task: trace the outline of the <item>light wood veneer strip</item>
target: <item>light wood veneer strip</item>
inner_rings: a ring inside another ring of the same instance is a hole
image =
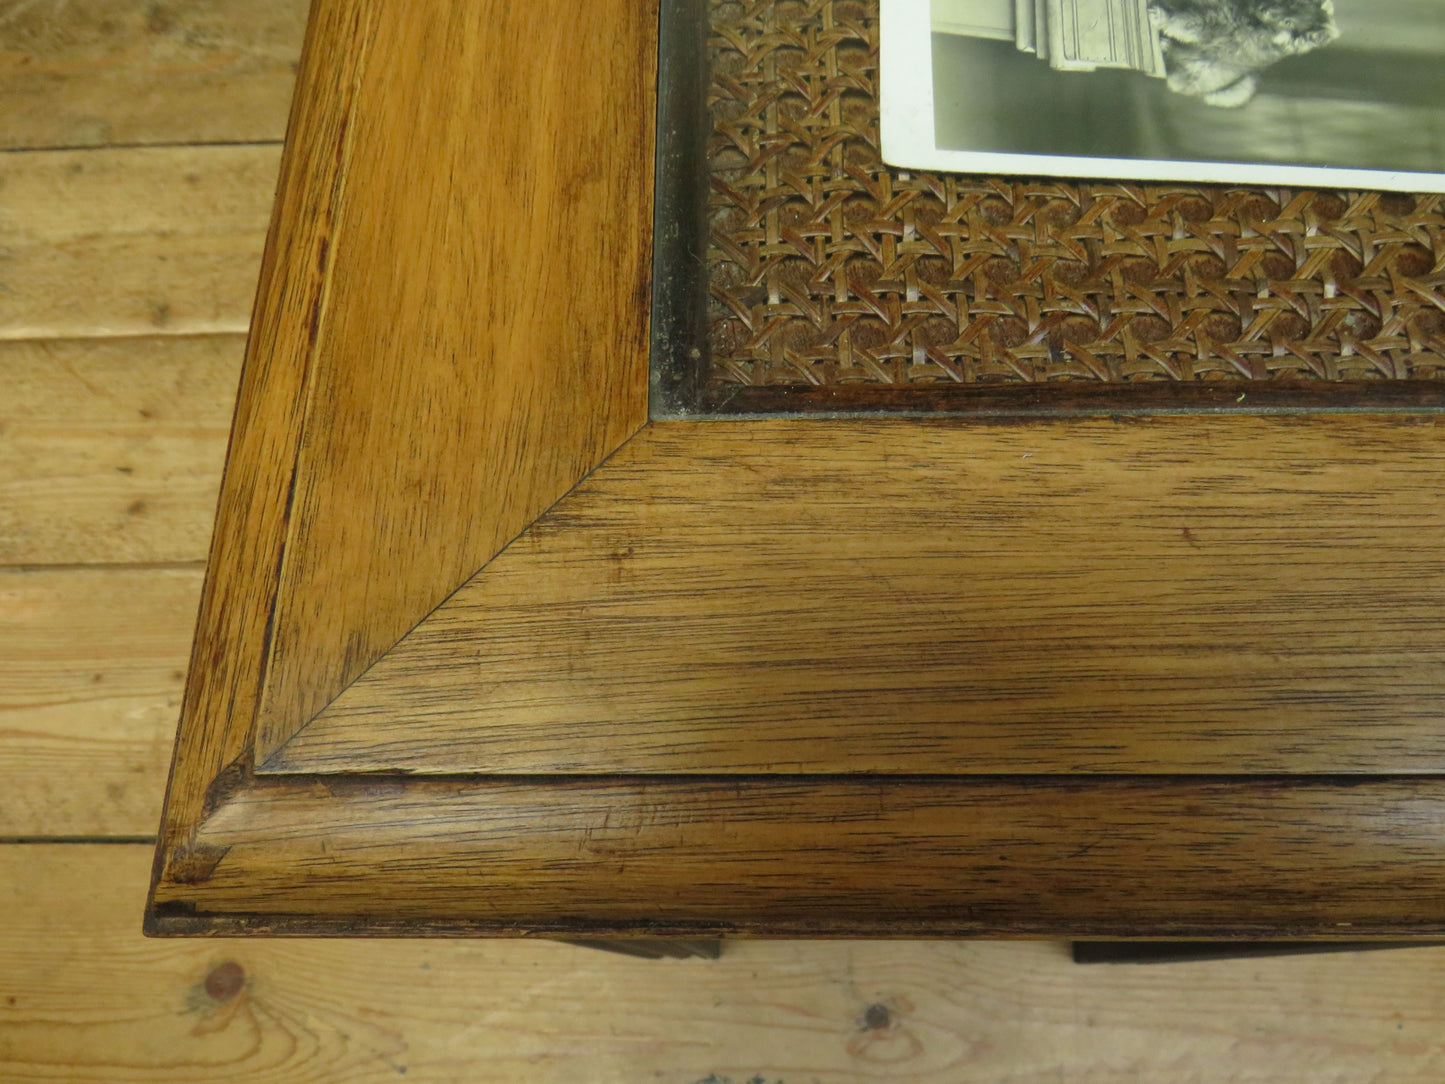
[[[657,423],[645,431],[442,606],[265,765],[266,771],[553,772],[958,772],[1398,772],[1445,771],[1445,584],[1442,434],[1432,417],[1162,417],[1011,425],[916,420]]]

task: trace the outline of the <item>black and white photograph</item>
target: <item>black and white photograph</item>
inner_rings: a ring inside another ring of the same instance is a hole
[[[1445,191],[1445,0],[882,0],[882,135],[885,160],[902,168],[1062,176]]]

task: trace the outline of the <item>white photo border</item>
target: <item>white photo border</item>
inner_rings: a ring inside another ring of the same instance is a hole
[[[1079,179],[1188,182],[1259,187],[1292,187],[1432,193],[1445,192],[1445,173],[1433,173],[1276,164],[1064,156],[945,149],[937,147],[934,123],[931,0],[880,0],[880,107],[881,151],[884,163],[902,170],[998,175],[1044,176]]]

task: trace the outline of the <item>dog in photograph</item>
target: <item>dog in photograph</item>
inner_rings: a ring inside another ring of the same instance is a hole
[[[1149,7],[1149,19],[1161,38],[1168,84],[1173,91],[1221,107],[1241,107],[1255,97],[1261,71],[1284,58],[1309,52],[1338,38],[1332,0],[1158,0]]]

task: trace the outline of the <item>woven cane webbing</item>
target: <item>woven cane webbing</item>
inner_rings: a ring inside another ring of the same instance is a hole
[[[1438,196],[1130,183],[1079,183],[911,173],[883,166],[878,149],[878,0],[711,0],[709,335],[712,390],[752,386],[870,384],[899,386],[1178,383],[1430,381],[1445,375],[1445,202]]]

